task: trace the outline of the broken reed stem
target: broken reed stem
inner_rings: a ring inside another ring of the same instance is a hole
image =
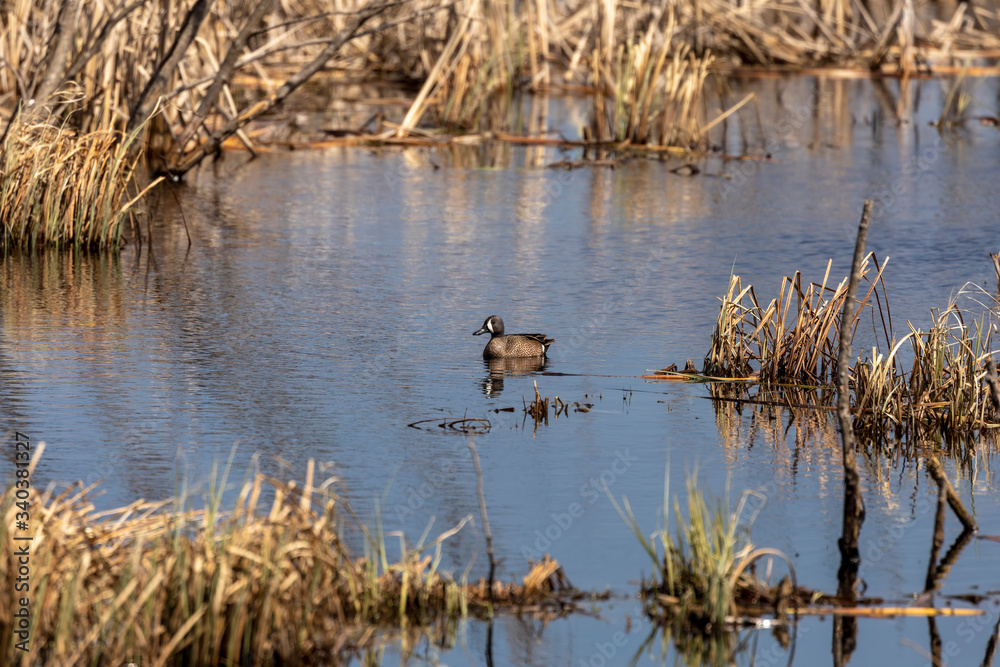
[[[949,505],[962,523],[965,532],[974,532],[978,531],[977,523],[965,508],[944,472],[940,462],[936,456],[931,455],[926,460],[926,466],[928,471],[934,479],[937,484],[944,490],[947,495],[947,500]]]
[[[990,389],[990,398],[995,410],[1000,414],[1000,383],[998,380],[995,362],[992,357],[988,357],[985,362],[986,372],[986,380]]]
[[[483,524],[483,528],[486,542],[488,559],[490,564],[488,576],[488,593],[490,604],[490,614],[492,617],[493,609],[493,601],[494,579],[496,564],[492,541],[492,536],[488,519],[484,494],[481,468],[475,444],[475,436],[469,438],[469,447],[472,453],[477,482],[477,492]]]
[[[792,609],[788,612],[803,616],[823,616],[830,615],[836,617],[888,618],[897,617],[931,617],[980,616],[985,615],[985,611],[981,609],[946,607],[942,608],[932,607],[842,607],[817,606]]]
[[[997,279],[997,291],[1000,295],[1000,252],[996,253],[997,254],[991,253],[989,255],[994,265],[995,270]]]

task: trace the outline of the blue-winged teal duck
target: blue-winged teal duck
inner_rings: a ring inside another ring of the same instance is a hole
[[[483,352],[484,358],[491,359],[541,357],[545,357],[548,347],[555,341],[542,334],[535,333],[527,334],[510,334],[504,335],[504,323],[500,317],[493,315],[486,319],[482,327],[472,335],[478,335],[489,332],[492,337]]]

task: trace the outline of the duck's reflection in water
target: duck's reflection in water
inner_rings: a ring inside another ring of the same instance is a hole
[[[524,358],[492,359],[484,359],[484,365],[489,373],[480,383],[484,394],[488,396],[496,396],[503,392],[504,384],[504,379],[508,377],[515,377],[527,375],[544,370],[547,361],[547,357],[528,357]]]

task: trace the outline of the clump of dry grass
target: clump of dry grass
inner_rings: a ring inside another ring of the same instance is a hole
[[[799,272],[782,279],[778,296],[765,307],[760,305],[753,286],[743,288],[739,276],[732,276],[721,306],[710,349],[704,361],[703,374],[718,377],[747,377],[757,371],[761,384],[780,383],[819,385],[831,383],[836,376],[837,340],[839,321],[847,286],[846,278],[835,288],[828,287],[830,263],[821,283],[812,283],[804,288]],[[859,302],[851,329],[856,329],[862,310],[874,294],[879,304],[884,302],[884,285],[881,294],[876,290],[884,268],[876,265],[877,273],[869,282],[869,290]],[[861,275],[867,279],[869,254]]]
[[[61,125],[52,124],[52,118],[41,121],[32,120],[30,113],[17,114],[7,127],[5,140],[0,146],[0,248],[34,248],[46,245],[103,248],[117,248],[122,241],[123,228],[136,223],[136,202],[157,180],[141,188],[138,177],[143,156],[142,150],[135,150],[136,133],[128,135],[113,129],[78,132]]]
[[[855,397],[854,406],[856,431],[883,436],[921,438],[937,433],[960,438],[997,424],[1000,416],[992,402],[985,381],[985,361],[992,357],[992,324],[983,318],[968,324],[962,311],[955,303],[940,311],[932,310],[932,327],[925,333],[908,322],[910,332],[892,344],[887,354],[874,349],[865,361],[859,361],[852,370],[851,382]],[[904,371],[898,355],[908,345],[912,361],[909,371]]]
[[[371,627],[447,624],[469,613],[486,613],[496,605],[541,604],[570,590],[558,564],[548,558],[534,567],[521,585],[494,583],[492,594],[484,582],[469,585],[438,569],[442,541],[462,528],[471,516],[429,543],[410,548],[400,535],[401,558],[389,562],[383,540],[369,540],[370,555],[358,558],[343,542],[345,505],[323,485],[315,487],[311,461],[304,485],[281,483],[258,474],[242,486],[233,512],[220,512],[222,484],[206,498],[206,510],[168,509],[175,501],[155,503],[141,501],[117,510],[96,513],[88,498],[94,488],[75,487],[61,494],[30,492],[30,653],[24,656],[13,649],[14,611],[19,607],[13,585],[0,591],[0,637],[4,664],[96,664],[236,664],[308,661],[322,655],[333,655],[371,640]],[[11,582],[17,567],[14,539],[15,490],[12,485],[0,501],[0,577]],[[261,497],[274,494],[269,508],[260,508]]]
[[[920,438],[939,433],[949,438],[966,438],[980,429],[992,429],[1000,420],[1000,411],[993,404],[985,381],[985,362],[992,356],[992,323],[986,315],[970,324],[962,310],[954,303],[940,312],[932,310],[933,324],[927,333],[907,322],[910,332],[898,340],[891,338],[891,319],[881,280],[883,265],[871,280],[866,294],[861,298],[850,329],[856,330],[862,308],[874,299],[881,324],[881,342],[849,369],[855,429],[867,439],[898,438]],[[704,375],[721,378],[753,378],[766,388],[781,384],[827,387],[836,379],[839,322],[847,282],[828,288],[829,267],[822,283],[803,288],[798,274],[783,279],[778,298],[761,308],[753,287],[742,287],[739,276],[733,276],[721,306],[710,349],[705,359]],[[775,405],[783,405],[790,399],[786,396],[775,399]],[[908,371],[904,366],[901,355],[912,359]]]
[[[707,633],[720,632],[737,617],[772,612],[781,613],[794,586],[784,581],[774,586],[757,578],[753,566],[760,557],[781,558],[791,567],[790,559],[776,550],[756,548],[749,539],[750,528],[765,499],[760,493],[745,491],[733,512],[728,510],[728,501],[718,500],[713,508],[709,506],[697,485],[696,473],[687,478],[687,518],[682,512],[678,498],[673,498],[673,511],[677,520],[674,538],[670,534],[669,520],[670,512],[669,484],[665,480],[663,512],[664,525],[649,537],[644,534],[625,498],[621,506],[608,492],[609,499],[649,556],[655,567],[653,578],[643,583],[641,592],[648,616],[662,623],[678,620],[686,625],[692,625]]]
[[[591,126],[585,136],[589,139],[600,142],[627,142],[634,146],[682,147],[686,149],[696,148],[702,143],[701,118],[705,82],[714,59],[710,54],[696,56],[687,45],[672,46],[669,36],[673,31],[672,21],[665,30],[666,36],[658,46],[654,42],[653,25],[642,39],[620,45],[613,63],[603,63],[597,47],[591,57],[593,68],[592,78],[596,91],[593,97],[594,109]]]

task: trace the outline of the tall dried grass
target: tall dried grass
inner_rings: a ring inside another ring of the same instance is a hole
[[[676,517],[675,535],[671,538],[670,527],[669,464],[664,485],[663,526],[648,538],[644,533],[625,498],[620,506],[606,489],[609,499],[650,558],[655,568],[653,578],[641,587],[647,614],[660,622],[678,620],[708,633],[720,632],[735,618],[744,614],[758,614],[779,609],[777,588],[757,579],[753,571],[753,563],[762,556],[781,558],[790,564],[786,556],[775,550],[756,548],[749,539],[750,528],[765,499],[758,492],[746,491],[733,511],[728,510],[728,497],[710,507],[697,485],[696,473],[687,477],[687,517],[682,513],[679,500],[673,498],[673,511]],[[760,605],[761,597],[768,598],[768,604]]]
[[[8,125],[5,139],[0,146],[0,250],[15,248],[30,249],[47,245],[82,247],[117,248],[122,241],[123,228],[136,223],[136,203],[158,180],[141,187],[140,181],[142,150],[134,150],[137,131],[129,135],[114,129],[79,132],[51,122],[56,119],[32,120],[32,113],[20,112]]]
[[[596,66],[593,75],[599,93],[594,96],[594,110],[589,138],[601,142],[627,142],[632,145],[677,146],[695,149],[702,140],[701,121],[704,85],[714,58],[710,55],[699,58],[685,45],[672,50],[667,41],[654,50],[649,40],[621,45],[612,69]],[[596,50],[592,62],[599,62]]]
[[[283,103],[308,80],[324,72],[345,81],[391,77],[423,85],[403,119],[376,138],[403,140],[428,117],[440,128],[501,132],[510,124],[511,94],[516,89],[547,90],[559,82],[584,87],[593,94],[594,111],[588,131],[591,140],[661,149],[703,147],[707,130],[748,100],[708,121],[705,82],[710,70],[728,64],[847,64],[893,68],[905,81],[935,58],[948,59],[956,48],[996,48],[997,8],[960,5],[948,21],[925,21],[910,3],[875,2],[858,7],[844,0],[834,0],[815,8],[796,0],[761,3],[709,0],[687,3],[637,3],[620,0],[526,0],[325,0],[228,2],[223,0],[167,0],[157,3],[110,0],[47,2],[8,0],[0,4],[0,101],[0,115],[12,120],[18,101],[36,101],[28,125],[44,120],[84,135],[121,128],[131,138],[135,129],[155,169],[179,177],[219,151],[227,140],[255,149],[249,125]],[[963,98],[948,106],[961,113]],[[68,90],[76,91],[71,100],[57,95]]]
[[[856,330],[863,307],[873,300],[882,326],[879,343],[849,368],[855,429],[869,441],[891,437],[916,439],[940,435],[950,439],[966,439],[975,432],[1000,427],[1000,413],[992,403],[985,379],[985,363],[996,352],[991,348],[994,325],[986,305],[983,316],[969,324],[967,316],[954,302],[942,311],[932,311],[932,326],[926,333],[907,322],[910,332],[898,340],[892,338],[891,319],[882,281],[884,265],[874,274],[854,316],[850,331]],[[836,377],[839,320],[845,294],[846,280],[833,289],[827,287],[829,265],[822,283],[803,288],[798,274],[782,280],[778,297],[762,308],[752,286],[743,288],[739,276],[732,276],[722,303],[704,368],[704,375],[729,378],[756,378],[764,387],[782,384],[827,387]],[[911,363],[908,369],[904,366],[903,355]]]
[[[926,333],[907,322],[910,332],[892,344],[887,354],[874,349],[869,358],[856,364],[851,375],[855,398],[855,426],[863,432],[913,438],[943,434],[949,439],[961,439],[1000,422],[1000,415],[993,405],[985,381],[985,363],[995,352],[992,348],[993,325],[984,317],[968,325],[966,316],[955,303],[940,311],[932,310],[932,326]],[[908,344],[913,363],[906,372],[899,360],[900,353]]]
[[[664,129],[676,125],[678,134],[690,134],[704,70],[712,66],[711,52],[724,62],[807,64],[832,63],[872,66],[894,63],[905,77],[940,53],[947,57],[955,48],[996,48],[997,7],[959,5],[947,20],[884,0],[858,7],[844,0],[832,0],[815,9],[796,0],[778,0],[767,4],[717,0],[682,3],[633,3],[620,0],[571,0],[566,2],[495,0],[303,0],[294,4],[264,0],[238,4],[221,0],[171,0],[161,3],[109,0],[38,3],[8,0],[0,13],[0,94],[16,99],[43,99],[73,83],[83,93],[74,103],[83,130],[106,128],[113,117],[141,122],[160,98],[167,102],[152,147],[174,170],[184,163],[180,157],[206,141],[216,146],[222,126],[235,134],[262,110],[272,109],[307,78],[331,68],[351,80],[389,76],[425,85],[397,134],[406,135],[431,108],[439,124],[462,127],[475,125],[486,100],[516,88],[547,89],[560,80],[615,94],[619,109],[598,107],[612,116],[610,139],[659,134],[653,143],[675,145]],[[247,134],[239,139],[252,147]]]
[[[800,274],[782,278],[778,297],[765,306],[761,306],[753,286],[743,287],[739,276],[731,276],[728,290],[722,301],[710,349],[704,361],[704,374],[718,377],[747,377],[757,372],[762,383],[780,383],[818,385],[831,383],[836,375],[839,322],[847,286],[846,278],[835,288],[828,287],[830,263],[822,281],[803,287]],[[889,326],[886,322],[887,313],[882,313],[881,304],[885,302],[883,285],[881,293],[877,290],[884,268],[876,266],[877,274],[869,280],[869,289],[858,305],[850,330],[856,329],[862,310],[874,294],[887,336]],[[868,280],[868,255],[862,270],[862,277]]]
[[[234,134],[251,146],[248,136],[240,134],[248,122],[274,107],[338,56],[356,71],[373,72],[369,48],[375,44],[374,33],[361,34],[364,25],[377,16],[384,16],[384,26],[401,25],[423,10],[418,5],[392,1],[279,3],[269,0],[238,4],[219,0],[172,0],[162,3],[103,0],[92,2],[35,3],[18,0],[5,4],[0,16],[3,37],[0,43],[0,94],[12,99],[33,100],[44,110],[39,117],[72,118],[73,128],[85,132],[109,129],[124,120],[127,135],[144,124],[158,104],[163,110],[157,122],[145,126],[150,149],[165,170],[177,172],[190,168]],[[378,53],[386,59],[399,61],[399,44],[383,38]],[[71,101],[48,102],[53,94],[71,88],[78,92]],[[250,85],[236,86],[237,74]]]

